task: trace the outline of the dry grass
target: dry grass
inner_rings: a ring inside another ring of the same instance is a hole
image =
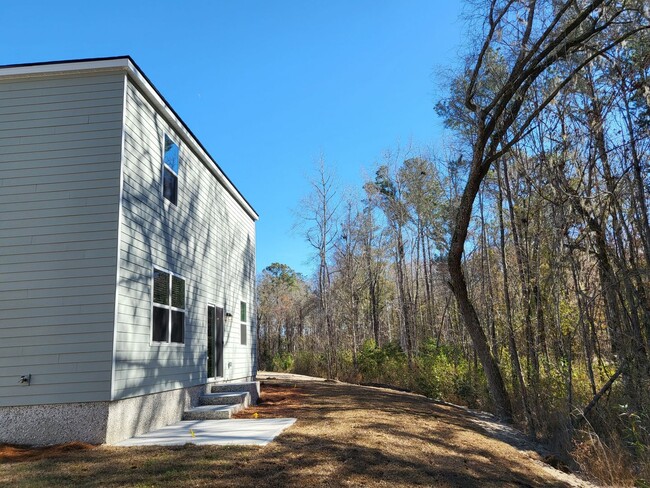
[[[622,439],[614,437],[610,438],[610,445],[605,444],[591,429],[579,433],[579,438],[575,441],[572,456],[584,472],[589,473],[590,477],[601,482],[606,486],[635,487],[650,487],[650,483],[646,480],[650,479],[650,465],[645,464],[635,473],[629,468],[635,464]]]
[[[0,486],[32,487],[43,486],[175,486],[268,486],[272,487],[347,486],[377,486],[506,487],[579,486],[565,481],[539,463],[537,454],[522,450],[490,436],[461,409],[435,403],[416,395],[348,384],[315,382],[293,383],[274,381],[263,384],[261,404],[241,413],[239,417],[296,417],[298,421],[267,447],[199,447],[191,445],[175,448],[122,448],[103,446],[95,448],[38,450],[38,455],[30,454],[31,450],[7,455],[10,450],[0,451]]]

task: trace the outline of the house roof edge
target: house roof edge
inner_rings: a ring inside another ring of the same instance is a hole
[[[90,72],[96,71],[117,70],[125,71],[140,89],[144,91],[150,100],[162,113],[191,147],[217,179],[235,199],[251,218],[255,221],[259,220],[259,215],[221,168],[189,127],[175,111],[160,92],[131,57],[127,55],[120,56],[97,58],[91,58],[20,64],[0,65],[0,80],[10,78],[18,78],[61,73]]]

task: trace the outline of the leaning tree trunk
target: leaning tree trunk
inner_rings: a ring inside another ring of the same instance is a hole
[[[480,164],[480,160],[473,162],[465,189],[462,195],[455,220],[448,258],[451,288],[457,301],[465,326],[472,340],[477,355],[482,365],[497,415],[504,420],[512,420],[512,408],[498,364],[490,351],[486,337],[481,327],[477,313],[469,298],[468,291],[462,264],[462,258],[474,201],[480,188],[480,184],[487,172],[488,166]]]
[[[496,410],[503,417],[511,417],[511,407],[497,363],[490,352],[476,312],[470,300],[461,263],[474,201],[481,184],[491,165],[504,155],[527,134],[531,124],[580,71],[598,57],[641,30],[648,29],[647,20],[640,16],[634,5],[594,0],[578,3],[573,0],[547,3],[545,8],[537,2],[516,2],[509,0],[490,0],[487,5],[484,36],[473,63],[468,66],[464,96],[464,105],[473,122],[471,144],[472,157],[470,171],[453,226],[453,231],[448,260],[452,291],[456,298],[467,330],[472,338],[476,352],[483,365]],[[522,112],[530,91],[542,75],[552,75],[555,81],[546,87],[542,100]],[[496,85],[491,62],[494,58],[492,54],[502,48],[514,56],[498,58],[503,61],[504,74]],[[567,71],[560,70],[559,63],[574,56],[571,63],[567,64]],[[522,28],[512,29],[513,22],[521,22]]]

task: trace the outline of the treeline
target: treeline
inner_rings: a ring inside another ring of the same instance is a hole
[[[474,18],[473,28],[482,35],[460,71],[451,76],[448,95],[435,107],[452,133],[442,156],[407,150],[388,153],[357,195],[338,186],[322,161],[309,198],[300,205],[304,235],[315,251],[316,276],[304,277],[277,262],[263,272],[257,287],[260,367],[298,371],[361,382],[390,383],[440,398],[491,410],[506,419],[512,418],[533,436],[552,442],[602,481],[617,484],[650,477],[650,228],[648,211],[650,184],[650,55],[649,14],[647,2],[567,1],[493,1],[484,3],[484,15]]]

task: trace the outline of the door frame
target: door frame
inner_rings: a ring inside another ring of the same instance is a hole
[[[207,330],[206,339],[207,343],[206,354],[206,375],[208,379],[219,379],[223,378],[224,353],[225,319],[224,309],[208,302],[206,314]],[[214,309],[214,323],[210,324],[210,309]],[[215,376],[209,376],[212,368]],[[212,345],[212,359],[210,352]]]

